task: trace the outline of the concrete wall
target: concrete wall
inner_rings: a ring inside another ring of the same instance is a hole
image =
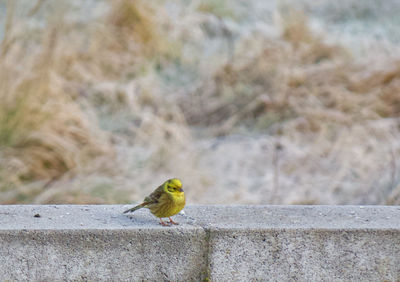
[[[129,217],[121,213],[127,206],[0,206],[0,280],[81,280],[85,281],[114,280],[152,280],[195,281],[207,279],[214,281],[247,281],[251,280],[290,281],[400,281],[400,207],[364,206],[190,206],[185,209],[186,216],[179,215],[174,218],[180,222],[180,226],[164,227],[146,210],[140,210]]]

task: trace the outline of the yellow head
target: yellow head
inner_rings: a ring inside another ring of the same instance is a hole
[[[180,180],[175,178],[167,180],[164,184],[164,189],[167,193],[178,194],[183,193],[182,184]]]

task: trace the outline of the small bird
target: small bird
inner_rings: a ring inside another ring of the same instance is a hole
[[[124,213],[133,212],[139,209],[144,208],[148,208],[152,214],[159,218],[161,225],[166,226],[170,224],[178,225],[180,223],[174,222],[170,217],[177,214],[185,207],[185,197],[181,181],[178,179],[174,178],[166,181],[155,190],[149,196],[145,197],[144,202],[128,210],[124,211]],[[165,218],[168,217],[170,221],[167,223],[162,220],[162,218]]]

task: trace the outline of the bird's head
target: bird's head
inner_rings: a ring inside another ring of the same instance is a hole
[[[175,178],[171,179],[170,179],[165,182],[164,185],[166,192],[176,194],[174,193],[178,194],[183,193],[182,184],[180,180]]]

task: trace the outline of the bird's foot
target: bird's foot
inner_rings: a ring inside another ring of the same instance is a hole
[[[169,219],[170,221],[169,222],[170,224],[179,225],[179,223],[178,222],[174,222],[171,218],[170,216]]]
[[[163,226],[170,226],[170,224],[166,222],[164,222],[160,217],[160,224]]]

